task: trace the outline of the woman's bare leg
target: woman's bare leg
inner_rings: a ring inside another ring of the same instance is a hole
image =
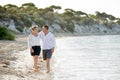
[[[37,67],[38,61],[38,56],[33,56],[34,62],[34,69],[37,70],[38,70],[38,65]]]

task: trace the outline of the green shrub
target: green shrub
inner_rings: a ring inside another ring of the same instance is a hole
[[[14,40],[15,39],[15,35],[11,32],[10,31],[10,30],[5,27],[1,26],[0,27],[0,40]]]

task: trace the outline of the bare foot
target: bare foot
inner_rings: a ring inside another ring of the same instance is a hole
[[[37,66],[37,69],[41,67],[39,66]],[[34,65],[33,68],[35,68]]]
[[[38,69],[41,67],[39,66],[38,66],[35,68],[33,65],[33,69]]]
[[[49,71],[45,72],[47,73],[51,72]]]
[[[39,70],[35,68],[33,70],[34,72],[38,72]]]

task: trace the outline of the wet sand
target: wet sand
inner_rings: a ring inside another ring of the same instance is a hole
[[[0,40],[0,80],[35,80],[33,79],[37,80],[35,79],[39,80],[37,79],[43,80],[51,80],[51,78],[48,78],[46,79],[45,70],[46,70],[45,66],[45,62],[42,59],[40,55],[39,59],[39,64],[40,68],[38,69],[41,71],[34,73],[36,72],[34,72],[31,70],[33,66],[33,60],[31,56],[28,54],[30,54],[28,49],[27,42],[27,37],[29,36],[21,35],[17,35],[15,40],[13,41],[4,40]],[[40,76],[38,77],[36,79],[36,76]],[[47,76],[49,76],[48,74]]]
[[[16,60],[14,59],[18,59],[13,55],[11,54],[15,53],[19,53],[17,52],[22,51],[26,49],[27,49],[27,36],[19,35],[17,35],[15,40],[13,41],[4,40],[0,40],[0,76],[1,74],[0,79],[2,79],[3,80],[5,77],[1,75],[14,75],[18,76],[17,72],[14,70],[9,68],[11,64],[10,63],[10,62]]]
[[[9,60],[14,59],[14,56],[13,58],[12,53],[22,51],[26,49],[27,49],[27,40],[26,42],[27,38],[28,37],[21,35],[17,35],[15,40],[14,41],[4,40],[0,40],[0,66],[3,65],[7,64],[5,65],[9,66],[10,65],[9,62]]]

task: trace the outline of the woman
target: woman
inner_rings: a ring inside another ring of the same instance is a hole
[[[36,25],[31,28],[32,32],[29,36],[28,39],[29,37],[28,41],[30,49],[31,55],[32,57],[33,55],[34,65],[33,71],[36,71],[34,72],[38,71],[38,57],[40,54],[41,49],[40,44],[40,38],[38,34],[38,26]]]

